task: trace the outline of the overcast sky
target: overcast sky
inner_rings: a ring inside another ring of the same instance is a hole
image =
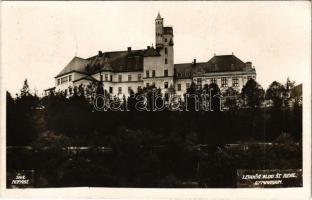
[[[288,76],[298,83],[304,82],[310,73],[311,47],[310,2],[306,1],[260,2],[241,2],[217,2],[2,2],[1,53],[1,68],[2,85],[13,94],[19,91],[26,77],[32,89],[37,89],[40,94],[45,89],[54,86],[54,78],[74,56],[85,58],[95,55],[99,50],[106,51],[126,50],[129,45],[134,49],[141,49],[155,43],[154,32],[154,21],[159,11],[164,20],[165,26],[173,26],[174,34],[174,55],[175,63],[191,62],[195,58],[200,62],[207,61],[215,54],[220,55],[233,53],[244,62],[251,61],[257,70],[257,80],[265,89],[274,80],[285,82]]]

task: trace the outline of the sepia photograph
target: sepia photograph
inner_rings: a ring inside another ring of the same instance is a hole
[[[1,114],[1,180],[5,192],[26,192],[30,189],[102,188],[137,189],[187,189],[191,194],[193,190],[230,189],[237,191],[244,188],[250,191],[272,189],[278,193],[279,189],[300,190],[302,195],[308,195],[306,188],[312,185],[303,176],[310,173],[310,161],[311,113],[311,4],[307,1],[281,1],[273,2],[245,1],[109,2],[35,2],[1,2]]]

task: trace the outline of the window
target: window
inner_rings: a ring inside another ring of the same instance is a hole
[[[105,74],[105,81],[108,81],[108,74]]]
[[[128,75],[128,81],[132,81],[132,76],[130,75]]]
[[[201,86],[202,84],[202,79],[201,78],[197,78],[197,85]]]
[[[149,83],[146,83],[146,87],[149,87]]]
[[[61,84],[68,82],[68,77],[64,77],[62,78],[61,79]]]
[[[168,51],[166,46],[165,49],[165,54],[168,54]]]
[[[168,75],[168,70],[164,70],[164,77],[167,77]]]
[[[149,70],[147,70],[146,73],[146,78],[149,78]]]
[[[101,73],[100,78],[101,83],[103,80],[103,75]]]
[[[218,81],[214,78],[213,78],[211,79],[210,80],[210,84],[216,84],[217,82]]]
[[[177,86],[177,90],[180,91],[181,91],[181,84],[178,84]]]
[[[73,80],[72,79],[72,75],[69,75],[69,81]]]
[[[142,77],[142,75],[140,74],[138,74],[138,81],[141,81]]]
[[[122,75],[118,75],[118,82],[122,82]]]
[[[121,94],[122,92],[122,87],[118,87],[118,94]]]
[[[190,87],[190,83],[186,83],[186,88],[189,88]]]
[[[164,88],[166,88],[167,90],[168,86],[168,82],[164,82]]]
[[[110,81],[114,80],[113,79],[113,76],[111,74],[110,76]]]
[[[226,77],[222,77],[221,80],[221,87],[227,87],[227,78]]]
[[[57,85],[60,85],[60,79],[57,79]]]
[[[235,87],[238,87],[239,86],[239,82],[238,78],[233,78],[232,81],[233,83],[231,84]]]
[[[168,62],[166,57],[165,60],[165,64],[169,63]]]
[[[112,94],[113,92],[113,87],[109,87],[109,93]]]
[[[155,77],[155,70],[152,70],[152,77]]]
[[[72,95],[72,88],[70,87],[67,89],[69,90],[69,94]]]
[[[132,90],[132,88],[130,87],[128,87],[128,93],[130,94]]]

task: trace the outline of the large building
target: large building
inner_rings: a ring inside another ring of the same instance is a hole
[[[231,55],[216,55],[206,62],[196,62],[196,58],[190,63],[174,64],[174,39],[173,28],[164,26],[164,19],[158,14],[155,23],[155,46],[147,46],[147,49],[134,50],[129,47],[123,51],[105,52],[99,51],[97,55],[86,59],[77,57],[74,57],[55,78],[56,87],[55,91],[65,91],[69,94],[72,93],[72,88],[81,85],[84,87],[95,81],[101,81],[105,90],[113,96],[120,97],[129,94],[130,89],[135,92],[139,89],[153,84],[165,94],[170,91],[175,91],[175,94],[182,97],[192,82],[196,83],[199,87],[211,83],[217,83],[222,91],[230,87],[239,91],[250,78],[256,79],[256,72],[251,62],[243,62],[232,53]]]

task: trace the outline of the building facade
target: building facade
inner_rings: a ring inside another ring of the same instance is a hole
[[[130,90],[136,92],[141,88],[148,86],[154,85],[161,90],[163,94],[174,91],[177,95],[182,97],[192,82],[201,87],[206,84],[217,83],[222,92],[230,87],[240,91],[247,81],[251,78],[256,79],[256,71],[251,62],[244,62],[232,54],[230,55],[214,55],[211,59],[206,62],[196,62],[196,58],[191,63],[174,64],[174,39],[173,28],[164,26],[164,19],[158,14],[155,23],[155,46],[148,46],[144,49],[134,50],[129,47],[124,51],[105,52],[99,51],[97,55],[86,59],[77,57],[74,57],[55,78],[55,91],[66,91],[69,96],[72,92],[72,88],[80,86],[86,87],[93,82],[102,82],[104,89],[113,96],[119,97],[128,96]]]

